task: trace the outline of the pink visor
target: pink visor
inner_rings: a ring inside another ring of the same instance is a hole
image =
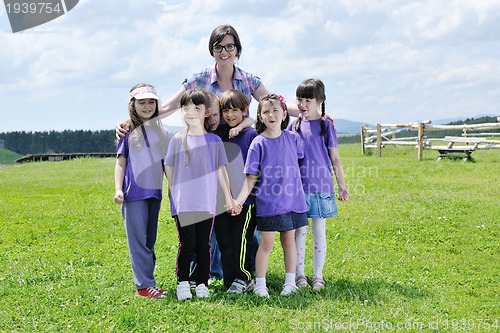
[[[143,86],[135,89],[130,92],[129,97],[130,95],[129,100],[133,98],[138,99],[148,99],[146,98],[154,99],[158,100],[158,99],[155,88],[151,86]]]

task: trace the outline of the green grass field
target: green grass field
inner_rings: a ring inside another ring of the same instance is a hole
[[[416,161],[416,149],[389,147],[383,149],[383,157],[361,156],[359,145],[342,145],[340,150],[351,195],[349,203],[339,203],[339,216],[327,222],[328,254],[325,270],[326,290],[318,294],[303,290],[288,298],[279,296],[284,277],[281,248],[278,241],[271,255],[268,277],[272,297],[267,301],[251,294],[240,296],[226,294],[220,284],[211,285],[212,298],[179,303],[175,297],[175,259],[177,247],[177,234],[165,200],[162,209],[158,241],[156,278],[160,286],[169,290],[167,299],[154,300],[135,297],[120,207],[113,202],[113,159],[81,159],[59,162],[42,162],[0,167],[0,332],[335,332],[456,332],[500,332],[500,195],[499,150],[474,151],[475,164],[450,160],[436,161],[437,152],[425,151],[423,161]],[[312,275],[312,251],[308,250],[306,273]],[[313,243],[309,234],[308,247]]]

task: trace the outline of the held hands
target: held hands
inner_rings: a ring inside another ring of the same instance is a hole
[[[230,201],[226,200],[226,211],[232,215],[232,216],[236,216],[240,214],[242,210],[242,206],[244,206],[240,203],[237,203],[235,199],[231,198],[230,197]]]
[[[348,201],[350,194],[348,190],[345,185],[339,185],[338,188],[339,192],[339,196],[338,197],[340,201]]]
[[[241,203],[237,203],[233,208],[231,212],[230,212],[232,216],[236,216],[240,214],[242,210],[243,206]]]

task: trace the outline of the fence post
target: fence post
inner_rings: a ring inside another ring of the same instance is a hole
[[[365,153],[365,146],[364,142],[366,130],[365,130],[364,126],[361,126],[360,137],[361,135],[361,145],[362,155],[366,154]]]
[[[423,158],[424,137],[424,130],[425,126],[423,122],[419,122],[418,125],[418,137],[417,141],[418,147],[418,161],[421,161]]]
[[[377,149],[376,147],[377,152],[377,156],[380,157],[381,157],[382,140],[381,131],[381,124],[377,124]]]

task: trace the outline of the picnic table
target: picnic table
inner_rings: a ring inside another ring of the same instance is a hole
[[[448,143],[446,147],[436,147],[439,153],[438,156],[438,161],[443,159],[444,157],[455,158],[462,158],[461,163],[471,160],[471,156],[473,152],[477,149],[480,143],[486,141],[486,138],[476,137],[465,137],[447,136],[443,139]],[[462,145],[455,146],[455,143],[461,143]]]

